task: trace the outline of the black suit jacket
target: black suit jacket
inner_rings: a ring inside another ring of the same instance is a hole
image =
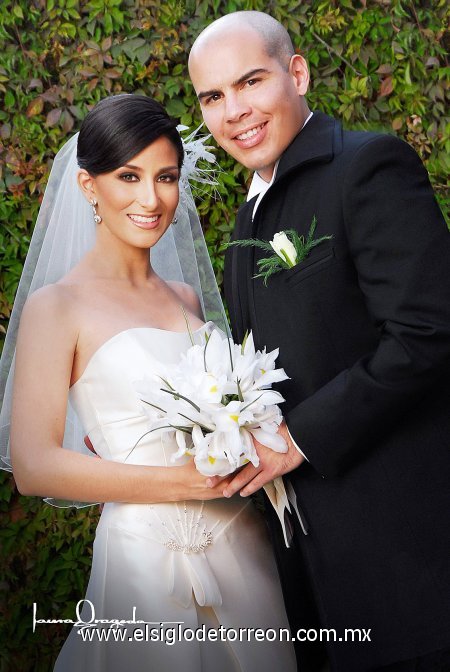
[[[274,183],[262,199],[252,223],[254,199],[240,208],[234,238],[258,237],[269,241],[277,231],[293,228],[305,236],[315,215],[317,219],[316,237],[332,234],[332,239],[318,245],[300,265],[271,277],[267,286],[255,278],[257,260],[266,253],[254,248],[230,248],[225,263],[225,291],[235,338],[240,342],[246,329],[252,329],[257,347],[280,348],[279,362],[291,378],[277,387],[286,398],[283,410],[292,435],[309,460],[289,476],[310,527],[309,536],[296,535],[323,624],[327,628],[371,628],[371,643],[334,643],[328,647],[334,670],[359,672],[397,660],[406,659],[450,644],[450,449],[450,234],[435,201],[426,171],[412,148],[395,137],[371,133],[343,131],[338,121],[317,112],[282,155]]]

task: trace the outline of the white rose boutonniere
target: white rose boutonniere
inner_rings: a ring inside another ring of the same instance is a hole
[[[280,232],[275,234],[273,240],[269,242],[271,246],[277,255],[287,263],[290,268],[294,267],[297,262],[297,254],[296,250],[294,246],[287,236],[285,232]]]
[[[228,245],[236,245],[246,247],[257,247],[266,251],[276,252],[269,257],[265,257],[257,261],[258,270],[260,271],[254,278],[262,277],[266,286],[270,276],[283,270],[289,269],[301,263],[309,254],[312,249],[324,241],[333,238],[330,234],[314,240],[314,235],[317,222],[314,216],[306,239],[293,229],[279,232],[275,234],[272,241],[267,241],[256,239],[250,239],[231,241]]]

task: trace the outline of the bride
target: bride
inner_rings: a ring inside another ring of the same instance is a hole
[[[184,672],[296,670],[293,648],[278,632],[288,628],[277,572],[263,523],[250,501],[239,497],[222,499],[223,482],[210,489],[190,458],[180,467],[169,461],[178,446],[159,432],[148,433],[148,420],[134,383],[159,362],[174,363],[190,345],[185,316],[198,343],[215,325],[204,321],[205,304],[218,288],[200,289],[206,273],[197,264],[204,242],[192,239],[189,223],[197,219],[180,177],[184,150],[174,123],[159,104],[145,96],[121,95],[102,100],[85,118],[78,138],[72,138],[54,160],[58,178],[50,179],[40,214],[49,224],[44,232],[36,230],[50,267],[23,307],[17,339],[11,413],[11,461],[17,485],[22,494],[83,502],[105,502],[95,537],[92,570],[80,619],[91,626],[75,625],[58,657],[54,670],[106,672],[121,670],[171,672],[181,665]],[[197,280],[186,284],[176,280],[172,267],[187,267]],[[102,460],[83,453],[84,434]],[[254,637],[255,629],[270,630],[270,636]],[[199,628],[217,635],[191,636]],[[117,627],[111,623],[118,620],[133,622]],[[148,628],[136,638],[134,628]],[[9,413],[6,394],[3,417]],[[112,636],[120,630],[126,637]]]

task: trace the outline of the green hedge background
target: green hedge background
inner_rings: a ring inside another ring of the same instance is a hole
[[[449,202],[446,179],[450,161],[450,122],[446,116],[449,72],[446,52],[450,43],[447,0],[413,2],[392,0],[273,2],[252,1],[140,0],[3,0],[0,10],[0,337],[5,332],[18,280],[54,154],[75,131],[91,106],[104,96],[120,92],[139,92],[155,97],[183,124],[195,128],[200,122],[200,114],[186,68],[187,54],[198,32],[214,19],[235,10],[250,9],[268,11],[288,28],[297,49],[309,60],[312,76],[310,107],[342,118],[347,128],[381,130],[401,136],[413,146],[425,162],[442,208],[448,218]],[[0,643],[0,671],[48,672],[68,630],[64,625],[38,626],[32,634],[32,602],[37,602],[42,618],[74,618],[74,604],[83,596],[89,572],[93,536],[98,513],[96,506],[79,511],[59,510],[44,505],[39,499],[19,496],[9,473],[0,473]],[[223,263],[222,247],[233,227],[235,213],[245,194],[249,173],[218,150],[217,157],[224,171],[220,178],[219,197],[204,193],[198,207],[217,277],[221,283]]]

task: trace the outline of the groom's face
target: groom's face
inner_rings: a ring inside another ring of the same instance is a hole
[[[252,170],[257,170],[264,179],[270,181],[275,163],[300,130],[305,117],[300,97],[306,93],[308,82],[307,66],[301,56],[295,56],[283,66],[278,59],[267,55],[261,35],[245,26],[226,33],[214,33],[194,46],[189,62],[190,74],[199,100],[206,125],[220,146],[241,163]]]

